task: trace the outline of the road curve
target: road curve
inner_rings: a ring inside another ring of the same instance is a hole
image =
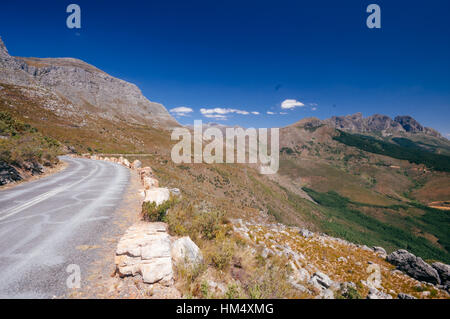
[[[44,298],[63,297],[68,290],[67,282],[76,283],[77,267],[81,270],[80,276],[83,281],[83,273],[93,260],[94,251],[82,248],[97,245],[113,225],[113,215],[122,198],[130,179],[129,169],[114,163],[67,157],[60,158],[69,164],[65,170],[50,176],[9,189],[0,191],[0,298]]]

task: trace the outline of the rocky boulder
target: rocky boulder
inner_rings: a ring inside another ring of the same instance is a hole
[[[450,287],[450,265],[444,264],[440,262],[436,262],[432,264],[432,267],[436,270],[438,274],[442,285],[446,286],[447,288]]]
[[[301,230],[300,228],[299,234],[304,237],[307,238],[311,237],[315,234],[307,229],[303,228]]]
[[[142,162],[138,160],[136,160],[132,162],[132,167],[133,169],[137,169],[141,167],[142,166]]]
[[[154,188],[150,189],[146,189],[144,192],[145,195],[144,202],[155,202],[157,206],[161,205],[163,203],[168,200],[169,200],[170,196],[170,191],[166,188]]]
[[[203,261],[203,257],[201,252],[198,246],[188,237],[182,237],[175,241],[172,245],[171,251],[173,260],[176,264],[181,264],[185,263],[193,265],[197,265]]]
[[[330,288],[334,283],[327,275],[321,272],[315,272],[311,278],[309,282],[310,284],[319,289],[324,290]]]
[[[422,260],[421,258],[414,255],[405,250],[399,250],[394,252],[387,256],[386,260],[397,267],[400,270],[404,272],[413,278],[422,281],[428,282],[434,284],[440,284],[440,279],[437,270]]]
[[[387,255],[387,253],[385,249],[381,247],[377,246],[374,246],[373,249],[374,252],[379,256],[383,258],[385,258]]]

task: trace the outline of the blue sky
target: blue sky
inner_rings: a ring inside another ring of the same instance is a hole
[[[194,119],[248,127],[268,127],[288,125],[305,117],[315,116],[320,118],[362,112],[365,116],[378,113],[392,116],[410,114],[425,125],[433,127],[445,134],[450,134],[450,25],[449,20],[450,0],[410,1],[397,0],[287,1],[147,1],[65,0],[41,1],[3,1],[0,5],[0,33],[11,54],[18,56],[57,57],[77,57],[115,76],[137,84],[150,100],[162,103],[169,109],[184,107],[194,110],[176,118],[183,124],[192,124]],[[82,29],[70,30],[64,25],[68,14],[64,11],[69,3],[80,4],[82,12]],[[366,8],[372,2],[381,6],[381,29],[368,29],[366,25]],[[289,109],[282,109],[284,100],[294,100],[283,105],[298,105]],[[220,114],[226,118],[211,118]]]

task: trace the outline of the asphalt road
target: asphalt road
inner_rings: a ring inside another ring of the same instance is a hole
[[[67,280],[72,286],[77,284],[77,279],[86,280],[83,276],[95,257],[95,250],[85,248],[98,245],[113,225],[113,216],[116,208],[119,204],[130,179],[130,174],[127,168],[114,163],[67,157],[62,157],[69,165],[66,169],[53,175],[6,190],[0,191],[0,298],[51,298],[64,296],[68,291]],[[79,276],[77,270],[79,266],[80,271]]]

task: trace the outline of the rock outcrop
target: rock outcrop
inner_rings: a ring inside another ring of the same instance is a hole
[[[450,289],[450,265],[444,264],[440,262],[436,262],[432,264],[432,267],[436,270],[438,274],[442,285],[449,291]]]
[[[402,133],[411,134],[420,134],[418,133],[429,135],[435,137],[442,137],[440,133],[431,128],[424,127],[410,116],[398,116],[394,119],[382,114],[377,114],[364,118],[361,113],[355,113],[355,114],[344,116],[334,116],[323,121],[315,122],[315,127],[325,124],[337,129],[354,133],[381,133],[384,135],[397,135]]]
[[[291,227],[261,219],[255,216],[255,220],[251,221],[240,219],[231,220],[234,231],[249,242],[255,244],[254,249],[261,257],[269,261],[273,258],[281,258],[286,260],[286,265],[293,270],[289,272],[288,280],[289,284],[304,297],[325,299],[332,298],[358,299],[362,298],[375,299],[391,299],[399,297],[399,294],[407,294],[416,298],[448,298],[448,294],[443,287],[422,282],[426,275],[416,276],[420,269],[426,273],[431,266],[425,267],[419,258],[412,256],[398,260],[411,260],[406,264],[417,265],[413,267],[417,271],[407,273],[393,268],[386,259],[386,250],[378,246],[371,248],[364,245],[359,245],[323,234],[312,232],[305,228]],[[437,270],[431,269],[431,277],[436,283],[437,275]],[[446,269],[441,265],[436,265],[441,269]]]
[[[15,182],[22,180],[22,178],[18,171],[12,166],[4,162],[0,161],[0,186]]]
[[[425,262],[421,258],[414,255],[405,250],[399,250],[394,252],[387,256],[386,260],[396,266],[400,270],[404,272],[413,278],[422,281],[428,282],[434,284],[440,284],[440,278],[438,272],[430,265]]]
[[[406,132],[411,133],[424,133],[431,136],[440,137],[440,133],[435,130],[431,128],[425,127],[423,126],[413,118],[410,116],[399,116],[395,117],[394,121],[400,124]]]

